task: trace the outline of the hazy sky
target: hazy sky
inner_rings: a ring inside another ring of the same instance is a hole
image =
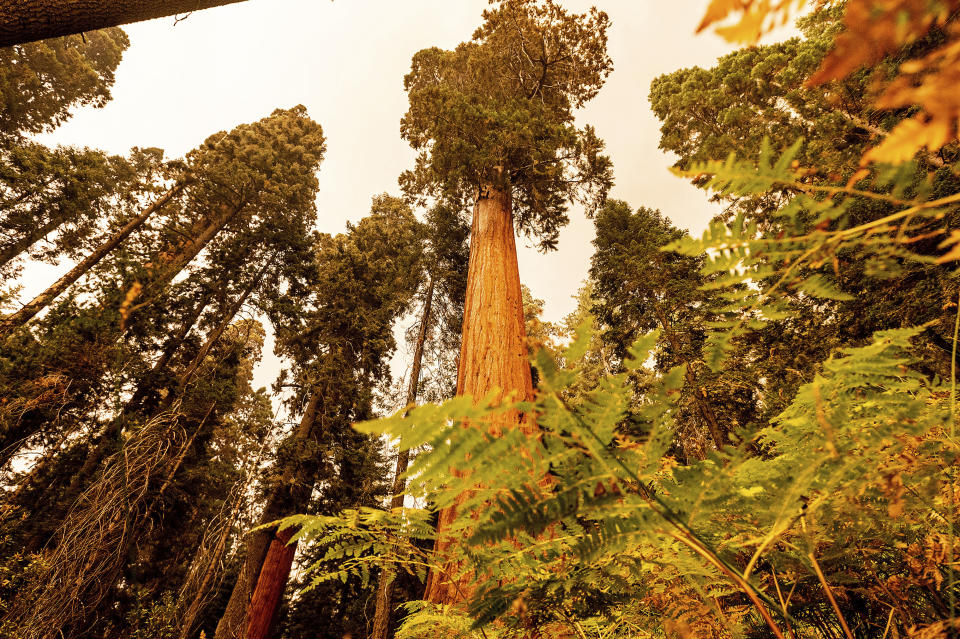
[[[45,142],[94,146],[119,154],[134,146],[163,147],[171,157],[180,156],[214,132],[266,116],[275,108],[302,104],[323,127],[329,149],[320,170],[319,229],[340,232],[345,222],[365,216],[374,193],[398,193],[397,176],[412,165],[413,152],[399,134],[399,122],[407,104],[402,82],[413,53],[430,45],[451,48],[470,37],[488,0],[250,0],[243,3],[197,12],[176,24],[169,18],[125,26],[132,42],[118,69],[112,101],[103,109],[81,109],[59,130],[42,138]],[[692,65],[708,65],[732,48],[713,35],[692,33],[708,0],[562,0],[567,9],[582,11],[596,3],[612,20],[609,49],[615,68],[601,94],[577,115],[580,123],[594,124],[614,161],[616,183],[611,195],[638,206],[659,208],[680,226],[699,232],[715,211],[701,192],[666,171],[673,160],[658,149],[659,123],[650,110],[647,95],[651,80],[661,74]],[[520,277],[545,304],[545,319],[557,320],[574,308],[571,297],[587,274],[594,226],[575,209],[555,252],[544,255],[520,241]],[[47,279],[46,270],[33,272],[42,282],[29,282],[28,289],[38,288]]]

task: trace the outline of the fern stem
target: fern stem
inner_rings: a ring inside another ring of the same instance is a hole
[[[852,634],[839,607],[820,567],[815,558],[813,551],[808,553],[808,557],[811,562],[817,576],[834,610],[847,638],[848,639],[854,639]]]
[[[701,539],[697,533],[684,523],[668,504],[662,501],[648,485],[612,451],[610,457],[638,486],[642,495],[650,504],[653,511],[680,532],[668,533],[674,538],[701,556],[732,580],[749,598],[777,639],[786,639],[770,614],[762,599],[769,605],[775,603],[769,597],[752,586],[735,567],[721,557],[706,541]],[[587,432],[605,449],[606,444],[568,403],[554,390],[551,395],[579,424]]]

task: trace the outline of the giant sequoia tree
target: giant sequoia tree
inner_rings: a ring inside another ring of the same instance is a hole
[[[589,126],[579,131],[573,124],[573,111],[596,95],[613,66],[606,52],[607,15],[595,9],[584,15],[569,14],[553,1],[506,0],[483,14],[484,22],[471,39],[451,51],[433,48],[416,53],[404,83],[409,95],[409,109],[402,121],[402,134],[419,153],[415,168],[400,178],[406,192],[474,205],[471,247],[457,393],[482,397],[495,388],[530,398],[532,387],[524,330],[514,228],[538,239],[543,249],[554,248],[569,203],[576,200],[591,206],[603,198],[611,182],[609,158],[601,154],[603,145]],[[431,574],[425,598],[438,604],[461,599],[456,586],[438,574]],[[442,511],[439,527],[443,532],[455,518],[455,507]],[[449,541],[438,540],[437,551],[445,551]]]

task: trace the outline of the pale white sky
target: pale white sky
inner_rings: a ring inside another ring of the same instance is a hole
[[[372,195],[385,191],[398,194],[397,176],[412,165],[413,152],[399,134],[399,121],[407,105],[402,81],[415,51],[430,46],[449,48],[470,37],[488,0],[250,0],[243,3],[197,12],[177,24],[170,18],[124,26],[132,42],[118,70],[112,100],[104,109],[80,109],[61,129],[42,137],[44,142],[93,146],[121,155],[134,145],[163,147],[170,157],[180,156],[212,133],[269,115],[274,108],[304,104],[328,137],[328,151],[320,172],[319,229],[336,233],[368,212]],[[612,17],[609,51],[616,68],[597,98],[579,114],[578,121],[593,124],[606,143],[614,164],[616,185],[611,195],[633,205],[659,208],[678,225],[699,233],[715,211],[701,192],[666,171],[672,160],[658,149],[659,123],[648,107],[647,92],[652,78],[685,66],[707,66],[733,48],[712,34],[693,35],[708,0],[563,0],[566,8],[582,12],[594,3]],[[588,272],[593,224],[575,209],[555,252],[544,255],[520,243],[520,277],[545,304],[545,319],[558,320],[573,309],[573,296]],[[43,281],[28,281],[28,291],[40,288],[49,270],[34,271]],[[271,382],[265,369],[257,375],[259,383]]]

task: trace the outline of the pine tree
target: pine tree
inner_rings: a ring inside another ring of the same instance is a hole
[[[16,388],[9,396],[21,395],[29,411],[8,413],[12,421],[2,420],[6,455],[10,456],[48,427],[50,414],[62,416],[66,402],[81,412],[90,400],[83,391],[99,384],[114,389],[109,369],[131,353],[142,363],[158,335],[166,335],[162,328],[172,281],[205,249],[214,266],[206,275],[227,283],[255,273],[263,264],[276,260],[257,285],[265,290],[284,281],[291,282],[294,295],[301,286],[296,283],[315,214],[313,195],[317,185],[315,173],[325,148],[321,127],[308,118],[303,107],[277,111],[268,118],[211,137],[204,145],[188,154],[185,171],[191,176],[173,200],[168,200],[162,223],[139,231],[111,250],[101,265],[81,264],[96,276],[87,284],[106,312],[91,309],[79,315],[95,323],[82,328],[85,335],[70,336],[70,351],[84,348],[83,339],[98,346],[87,351],[102,353],[98,368],[79,368],[85,372],[77,381],[70,365],[52,367],[63,371],[64,401],[35,404],[32,398],[49,390],[34,383],[44,377],[39,371],[51,369],[25,357],[34,351],[41,360],[50,357],[51,335],[39,341],[30,335],[29,326],[8,338],[0,353],[8,354],[9,374],[4,377]],[[122,427],[122,420],[117,420],[97,439],[118,440]],[[221,289],[225,296],[215,313],[234,304],[226,287]],[[280,301],[263,296],[263,308],[271,308]],[[90,463],[91,470],[102,456],[96,453]],[[139,289],[140,294],[131,300],[125,297]],[[37,365],[36,374],[23,367]],[[176,349],[176,344],[168,341],[167,348]],[[127,373],[141,369],[137,363]],[[77,325],[79,317],[66,323]]]

